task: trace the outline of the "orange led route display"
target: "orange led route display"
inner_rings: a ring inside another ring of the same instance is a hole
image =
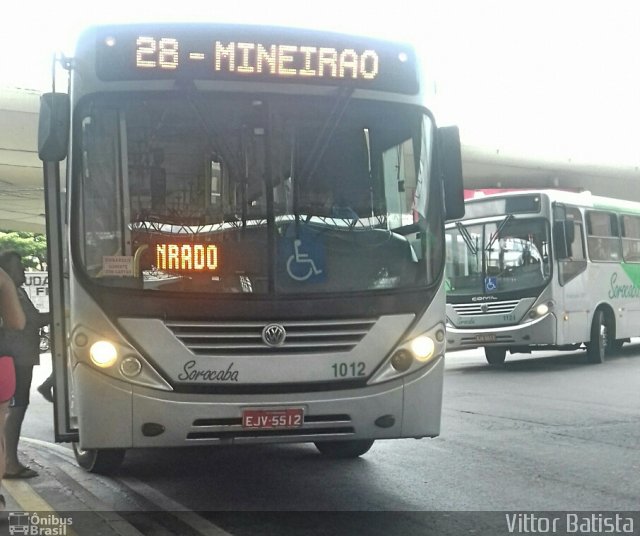
[[[96,72],[98,78],[105,81],[144,80],[201,80],[270,83],[337,85],[370,90],[399,92],[405,94],[416,94],[419,90],[416,57],[410,45],[359,36],[340,35],[335,33],[252,26],[203,24],[143,24],[96,27],[94,39],[87,35],[86,47],[95,46]]]
[[[215,71],[224,71],[247,74],[258,73],[265,73],[282,77],[345,78],[372,80],[379,74],[379,56],[375,50],[369,49],[359,52],[352,48],[339,49],[334,47],[321,47],[306,45],[271,44],[215,41],[213,55]],[[180,62],[180,47],[178,39],[165,37],[158,39],[148,36],[139,36],[136,41],[136,67],[143,69],[155,69],[176,70]],[[204,61],[206,56],[201,52],[190,52],[187,58],[191,61]]]
[[[156,244],[155,248],[156,266],[158,270],[165,271],[170,271],[175,270],[180,271],[213,272],[218,268],[218,251],[217,246],[210,244],[168,244]]]

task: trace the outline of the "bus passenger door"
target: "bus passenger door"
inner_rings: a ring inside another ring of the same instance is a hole
[[[66,244],[64,230],[66,226],[65,209],[66,205],[63,201],[64,190],[60,170],[60,162],[66,160],[70,125],[70,104],[68,95],[60,93],[48,93],[41,96],[38,137],[38,154],[43,163],[47,246],[47,257],[51,322],[50,339],[54,381],[54,418],[55,438],[57,442],[78,441],[78,431],[72,427],[69,406],[69,375],[67,371],[68,356],[65,312],[68,301],[68,284],[65,275]]]
[[[583,342],[589,339],[589,307],[586,274],[587,263],[582,215],[578,209],[555,203],[553,209],[554,214],[553,231],[554,235],[553,239],[555,256],[557,261],[559,292],[556,309],[558,321],[558,344],[570,344]]]

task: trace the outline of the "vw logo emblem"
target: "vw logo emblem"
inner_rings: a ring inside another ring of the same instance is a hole
[[[481,310],[483,313],[487,313],[489,308],[488,305],[483,303],[481,306]]]
[[[265,343],[269,346],[273,347],[277,347],[282,346],[286,338],[286,330],[282,325],[278,324],[268,324],[263,328],[262,333],[262,338]]]

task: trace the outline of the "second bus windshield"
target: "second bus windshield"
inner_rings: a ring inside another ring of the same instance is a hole
[[[475,295],[489,293],[516,291],[539,287],[547,280],[550,274],[549,243],[549,226],[543,219],[536,218],[516,219],[506,216],[504,220],[489,223],[465,225],[461,224],[446,231],[447,257],[447,290],[450,295]]]

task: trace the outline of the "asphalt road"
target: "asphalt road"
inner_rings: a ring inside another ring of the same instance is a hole
[[[115,479],[89,475],[76,468],[67,446],[52,446],[51,406],[34,391],[24,428],[23,456],[41,470],[41,476],[28,483],[57,510],[97,510],[119,512],[116,522],[135,526],[138,534],[164,534],[156,527],[169,527],[167,534],[361,534],[509,534],[505,512],[574,511],[595,513],[601,521],[608,511],[640,511],[640,341],[636,341],[602,365],[587,365],[584,352],[508,356],[504,367],[490,368],[479,350],[447,354],[442,432],[437,439],[381,441],[360,459],[339,461],[324,460],[310,444],[209,449],[203,448],[129,451],[120,474]],[[34,387],[48,374],[48,357],[43,356],[43,366],[36,368]],[[636,517],[633,532],[640,533],[640,517]],[[522,525],[512,533],[532,532]],[[115,525],[102,519],[102,527]]]

